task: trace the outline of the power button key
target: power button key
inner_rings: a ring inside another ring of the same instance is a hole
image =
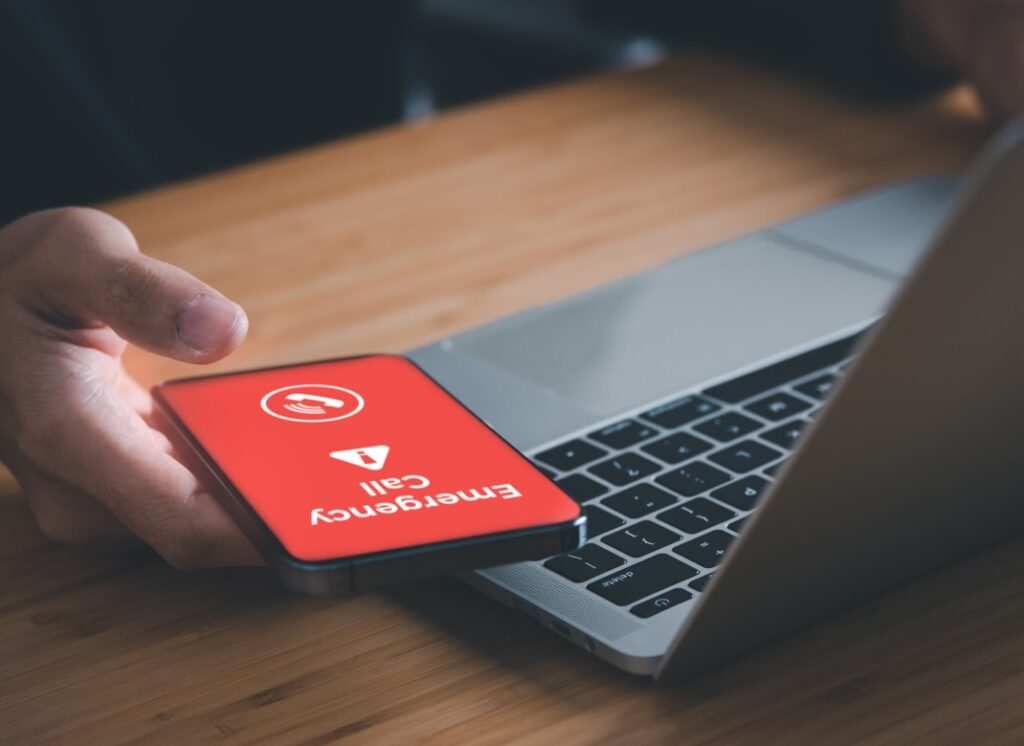
[[[678,588],[674,588],[663,592],[652,598],[631,608],[633,614],[642,618],[648,618],[667,609],[693,598],[693,594],[685,590]]]

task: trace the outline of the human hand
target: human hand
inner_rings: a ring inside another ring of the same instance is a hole
[[[259,556],[217,502],[176,458],[167,438],[152,426],[152,398],[122,367],[121,356],[127,342],[174,359],[195,363],[210,363],[232,352],[247,334],[247,319],[241,308],[183,270],[141,255],[131,232],[119,221],[97,210],[67,208],[33,213],[0,229],[0,457],[18,480],[42,531],[52,540],[116,548],[142,539],[178,569],[259,563]]]
[[[1024,0],[899,0],[899,7],[907,45],[911,52],[927,64],[960,74],[973,83],[993,118],[1002,121],[1024,112]]]

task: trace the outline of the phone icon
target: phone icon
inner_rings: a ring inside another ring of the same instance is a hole
[[[302,384],[282,387],[266,394],[261,401],[261,406],[264,411],[276,418],[288,421],[309,423],[337,421],[352,416],[363,409],[364,402],[361,396],[354,391],[337,386],[324,384]]]
[[[298,414],[309,415],[321,415],[326,413],[325,407],[330,407],[336,409],[340,409],[344,406],[344,402],[334,398],[310,394],[300,393],[294,393],[286,396],[285,398],[289,403],[283,405],[285,409]],[[313,405],[306,404],[306,402],[314,402]]]

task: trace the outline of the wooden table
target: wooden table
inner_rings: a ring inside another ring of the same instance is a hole
[[[1016,741],[1024,740],[1024,545],[1009,545],[916,584],[687,685],[664,690],[617,671],[450,579],[347,600],[321,600],[289,594],[261,569],[179,574],[152,558],[109,558],[43,541],[9,477],[0,488],[0,743],[52,740],[83,744],[129,741],[359,743],[799,742]],[[654,69],[591,79],[458,111],[427,124],[393,128],[107,205],[135,230],[145,251],[189,269],[244,304],[253,323],[248,343],[220,369],[404,348],[658,264],[678,254],[759,227],[868,187],[923,172],[959,170],[986,135],[970,97],[962,91],[920,104],[883,109],[712,58],[688,56]],[[132,353],[129,366],[145,383],[186,372],[186,366]]]

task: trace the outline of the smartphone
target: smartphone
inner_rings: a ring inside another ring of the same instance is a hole
[[[175,380],[158,384],[153,391],[162,425],[187,462],[206,484],[288,587],[320,595],[348,594],[421,577],[550,556],[578,548],[586,538],[586,521],[579,505],[550,479],[408,358],[379,354]]]

